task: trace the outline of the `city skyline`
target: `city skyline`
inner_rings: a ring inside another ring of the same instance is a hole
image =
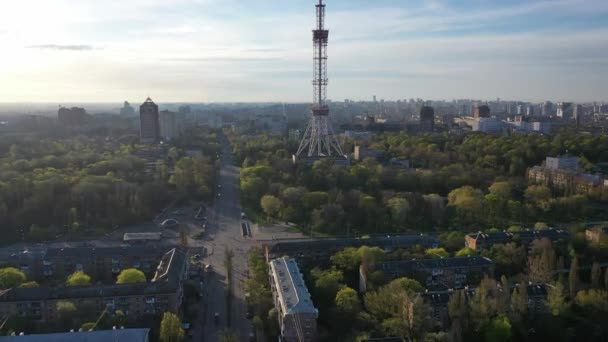
[[[0,42],[9,54],[3,54],[0,66],[0,102],[116,102],[124,98],[141,99],[150,96],[162,102],[311,102],[310,32],[314,26],[310,1],[283,2],[230,0],[221,5],[207,0],[179,0],[170,3],[157,0],[138,0],[125,3],[98,4],[68,0],[54,1],[52,5],[41,1],[28,0],[11,3],[0,15]],[[329,0],[327,4],[331,49],[329,55],[330,99],[370,99],[373,95],[390,100],[408,98],[498,98],[537,101],[548,99],[580,102],[606,99],[604,92],[608,71],[608,24],[601,20],[608,12],[608,2],[596,0],[522,1],[417,1],[410,4],[389,0],[371,2]]]

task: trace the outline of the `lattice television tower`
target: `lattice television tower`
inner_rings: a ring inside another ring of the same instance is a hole
[[[328,157],[345,160],[346,158],[334,133],[329,120],[329,110],[326,100],[326,93],[328,81],[327,74],[327,51],[329,31],[325,29],[325,5],[322,0],[320,0],[316,7],[317,26],[313,33],[314,52],[313,57],[314,64],[313,79],[313,104],[311,110],[312,114],[309,123],[294,159],[305,158],[313,159],[317,158]]]

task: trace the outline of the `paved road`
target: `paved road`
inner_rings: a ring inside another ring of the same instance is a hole
[[[220,196],[216,198],[215,211],[209,215],[209,225],[206,245],[210,255],[204,261],[212,266],[212,271],[204,281],[205,292],[202,305],[206,307],[199,316],[203,324],[202,337],[195,332],[194,341],[217,341],[220,333],[225,329],[229,329],[238,335],[240,341],[247,341],[251,331],[251,323],[246,317],[246,312],[244,282],[246,277],[247,261],[246,254],[252,244],[251,239],[242,237],[241,226],[241,210],[239,192],[239,175],[240,169],[234,165],[230,146],[226,139],[222,143],[222,165],[217,183],[221,185]],[[230,303],[231,309],[231,318],[229,323],[227,320],[227,303],[226,298],[227,274],[224,266],[226,250],[233,251],[233,296]],[[220,318],[219,324],[214,323],[214,312],[219,312]]]

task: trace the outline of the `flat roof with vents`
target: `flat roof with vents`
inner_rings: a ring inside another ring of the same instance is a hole
[[[314,306],[304,280],[297,264],[295,259],[283,257],[284,258],[275,259],[270,262],[270,272],[272,276],[282,310],[283,314],[306,313],[312,313],[316,314],[317,310]]]

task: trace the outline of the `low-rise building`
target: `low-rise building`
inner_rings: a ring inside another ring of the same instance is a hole
[[[160,314],[167,311],[178,312],[181,305],[183,292],[182,284],[188,273],[188,252],[180,248],[173,248],[162,256],[151,281],[140,283],[79,286],[44,286],[28,288],[13,288],[0,292],[0,317],[5,317],[13,315],[36,321],[50,322],[59,318],[56,308],[58,302],[69,301],[77,305],[85,305],[94,310],[96,315],[108,310],[113,312],[120,309],[128,319],[136,319],[148,314]]]
[[[431,307],[431,315],[434,325],[442,329],[448,329],[450,325],[448,304],[451,297],[455,291],[451,289],[441,291],[428,291],[420,294],[424,302]],[[545,284],[529,284],[522,286],[526,286],[527,292],[528,314],[530,318],[547,313],[548,312],[547,301],[548,290],[551,285]],[[476,288],[467,288],[462,290],[466,301],[475,296]],[[498,286],[488,292],[488,296],[493,297],[499,291],[504,291],[504,287]],[[511,293],[522,285],[516,284],[508,288]]]
[[[384,158],[385,152],[380,150],[374,149],[372,149],[358,145],[357,144],[354,148],[354,159],[360,161],[369,158],[380,160]]]
[[[81,271],[91,276],[95,281],[112,282],[118,273],[122,270],[128,268],[137,268],[147,274],[151,274],[155,271],[155,267],[165,251],[153,247],[139,246],[129,246],[127,247],[88,247],[48,249],[44,255],[42,262],[42,275],[37,275],[36,279],[54,280],[62,282],[71,274],[77,271]]]
[[[608,227],[594,227],[592,228],[586,229],[585,234],[587,240],[592,244],[597,245],[607,240],[608,236]]]
[[[506,232],[508,231],[483,233],[484,232],[472,233],[465,236],[465,247],[466,247],[479,251],[490,248],[496,244],[503,244],[513,242],[518,242],[525,246],[527,246],[537,239],[547,238],[553,242],[564,241],[571,239],[571,234],[567,231],[559,229],[549,228],[550,229],[534,230],[526,229],[515,232]]]
[[[84,331],[57,333],[39,334],[16,336],[4,336],[0,337],[0,342],[109,342],[149,342],[150,329],[114,329],[112,330],[104,330]]]
[[[283,256],[288,256],[296,258],[300,260],[304,259],[316,261],[326,259],[337,252],[349,247],[353,247],[357,248],[362,246],[379,247],[388,252],[401,248],[406,249],[419,245],[425,248],[436,247],[439,245],[439,240],[432,236],[421,234],[417,235],[402,235],[364,238],[321,238],[313,240],[304,239],[271,243],[265,246],[267,260],[271,260]]]
[[[528,182],[536,184],[544,184],[551,188],[561,190],[585,194],[589,193],[596,189],[601,191],[604,187],[604,180],[602,176],[585,173],[581,173],[567,169],[555,169],[539,166],[535,166],[527,170],[527,176]]]
[[[574,156],[564,155],[565,156],[551,157],[547,157],[545,163],[547,169],[554,170],[564,170],[577,171],[579,164],[579,158]]]
[[[314,306],[310,295],[307,289],[295,259],[284,257],[270,261],[269,270],[270,286],[273,293],[275,307],[278,312],[278,317],[280,329],[280,340],[286,342],[306,342],[316,340],[318,311]]]
[[[391,279],[406,277],[418,280],[426,288],[434,290],[454,288],[463,288],[466,286],[476,285],[485,275],[489,276],[493,276],[494,272],[494,262],[488,258],[477,256],[470,257],[441,258],[437,259],[417,259],[398,261],[381,262],[376,264],[374,268],[383,272],[385,276]],[[367,287],[363,283],[364,288],[360,290],[363,290]]]

